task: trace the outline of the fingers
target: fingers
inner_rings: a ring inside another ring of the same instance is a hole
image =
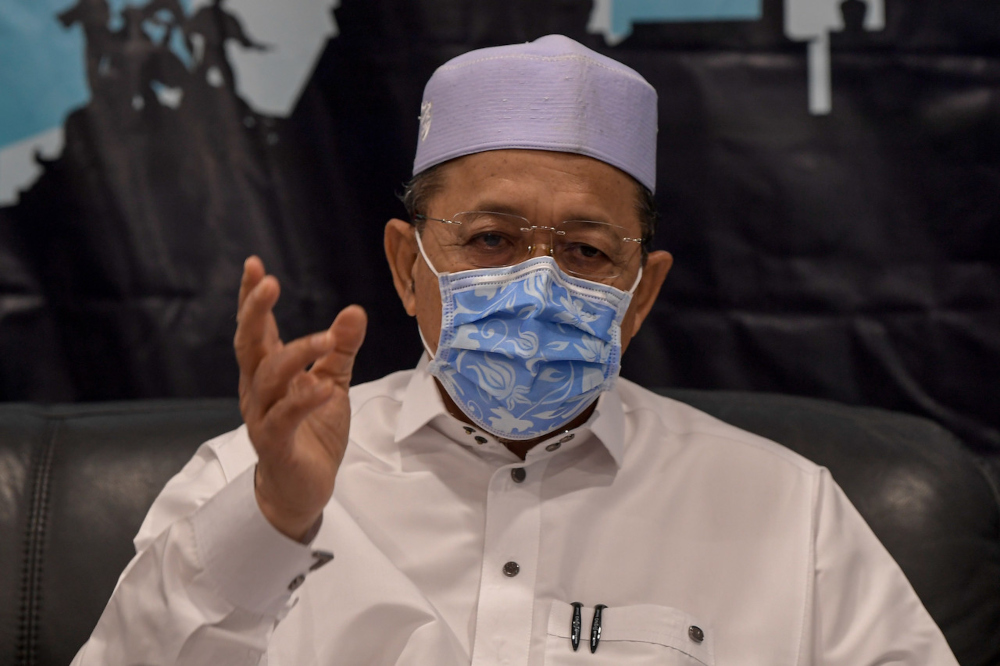
[[[296,389],[303,391],[310,385],[302,383],[308,380],[298,375],[306,375],[306,367],[330,352],[334,345],[334,338],[329,330],[300,338],[272,352],[258,365],[253,378],[253,406],[261,415],[287,394],[294,393]],[[310,380],[318,383],[319,376]]]
[[[360,306],[350,306],[341,312],[328,330],[282,344],[272,310],[280,295],[280,286],[276,278],[266,274],[263,263],[257,256],[251,256],[245,261],[238,301],[237,330],[233,341],[240,370],[240,398],[244,418],[252,429],[264,430],[271,434],[264,439],[284,442],[307,415],[330,398],[339,387],[345,393],[349,386],[354,360],[365,336],[368,317]]]
[[[342,311],[328,330],[300,338],[268,353],[257,366],[253,374],[244,416],[250,418],[263,418],[272,408],[287,402],[281,409],[288,409],[294,418],[300,407],[308,412],[330,396],[312,395],[314,391],[327,392],[319,385],[337,386],[346,391],[349,386],[354,359],[363,341],[367,320],[364,310],[358,306],[350,306]],[[312,363],[312,370],[305,370]],[[247,308],[252,307],[249,299]]]
[[[296,375],[305,372],[306,366],[314,365],[308,373],[317,382],[323,380],[330,381],[346,391],[349,387],[354,360],[363,341],[367,323],[366,314],[360,306],[352,305],[341,311],[327,331],[297,339],[269,355],[265,363],[261,364],[254,379],[256,399],[260,411],[266,411],[295,388],[304,388],[304,384],[292,384],[293,380],[300,382],[305,381]]]
[[[238,300],[237,312],[241,311],[246,298],[251,290],[258,284],[265,274],[263,263],[259,257],[253,255],[245,259]]]
[[[274,277],[265,275],[254,281],[253,275],[248,279],[249,270],[244,273],[243,287],[241,286],[241,306],[237,315],[238,323],[233,345],[241,372],[251,377],[263,357],[280,346],[272,310],[280,294],[280,285]],[[245,296],[242,290],[252,284]]]
[[[330,379],[345,390],[349,387],[355,359],[364,339],[367,327],[367,316],[363,308],[357,305],[352,305],[343,309],[335,319],[329,330],[332,340],[332,349],[315,363],[311,372],[321,377]]]

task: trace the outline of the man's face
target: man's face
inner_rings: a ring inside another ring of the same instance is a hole
[[[446,219],[464,210],[498,210],[519,214],[538,226],[551,226],[566,219],[586,219],[609,222],[624,227],[630,237],[641,237],[640,221],[636,209],[636,184],[625,173],[601,161],[576,154],[529,150],[499,150],[473,154],[456,159],[442,167],[442,188],[428,201],[427,217]],[[436,276],[417,251],[413,227],[400,220],[392,220],[386,228],[386,250],[398,292],[408,313],[416,317],[422,333],[432,352],[436,350],[441,324],[441,299]],[[626,347],[652,306],[672,261],[668,252],[651,252],[644,270],[643,277],[622,323],[622,348]],[[441,232],[438,222],[428,221],[421,238],[429,259],[439,272],[449,272],[448,261],[438,242]],[[641,265],[641,254],[637,252],[625,271],[610,284],[627,291],[634,283]],[[536,249],[538,257],[548,251],[545,246]]]

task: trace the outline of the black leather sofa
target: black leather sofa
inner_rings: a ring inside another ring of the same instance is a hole
[[[236,400],[188,400],[42,406],[23,404],[0,405],[0,663],[24,666],[65,666],[89,635],[132,552],[131,539],[160,488],[185,463],[199,443],[240,423]],[[921,599],[938,622],[963,666],[1000,666],[1000,491],[995,467],[969,453],[954,437],[933,423],[912,416],[809,399],[763,394],[670,390],[663,392],[741,427],[773,439],[828,467],[909,577]]]

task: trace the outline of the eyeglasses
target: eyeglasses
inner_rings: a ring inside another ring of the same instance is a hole
[[[439,222],[442,233],[436,235],[436,240],[453,265],[485,268],[510,266],[527,260],[541,243],[537,242],[537,234],[548,234],[549,254],[565,272],[584,278],[600,280],[618,277],[624,272],[641,247],[643,239],[628,237],[626,228],[609,223],[585,220],[566,220],[550,226],[533,225],[527,218],[514,214],[489,211],[468,211],[458,213],[447,219],[415,215],[414,220],[427,220]]]

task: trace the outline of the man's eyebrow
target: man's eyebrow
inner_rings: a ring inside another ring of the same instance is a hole
[[[508,203],[503,203],[488,199],[478,201],[478,202],[467,210],[483,211],[512,214],[527,217],[522,209],[515,205]]]

